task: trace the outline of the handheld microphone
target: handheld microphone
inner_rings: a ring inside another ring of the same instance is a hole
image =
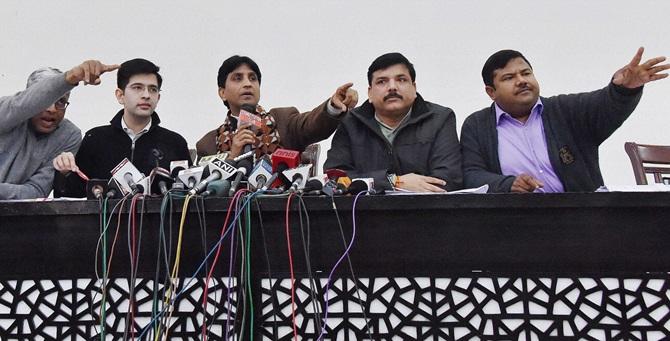
[[[278,177],[280,173],[275,171],[267,181],[259,190],[259,191],[263,192],[268,190],[278,178]]]
[[[377,193],[374,187],[374,178],[357,178],[356,179],[352,179],[351,183],[348,187],[347,192],[354,195],[366,191],[370,194],[375,194]]]
[[[152,172],[154,175],[154,180],[156,176],[159,178],[158,183],[158,189],[161,194],[164,195],[168,192],[168,184],[174,183],[174,179],[170,176],[171,174],[166,170],[160,167],[157,167],[152,170]],[[155,186],[153,192],[155,192]]]
[[[288,169],[295,168],[300,165],[300,153],[294,150],[282,149],[281,148],[276,150],[272,153],[271,157],[273,173],[279,173],[278,175],[281,180],[271,182],[270,185],[276,187],[282,185],[282,183],[289,186],[292,181],[283,176],[283,172]]]
[[[262,157],[264,158],[260,158],[252,170],[248,177],[248,183],[252,190],[259,189],[263,187],[267,183],[268,179],[272,176],[272,165],[268,161],[266,157]]]
[[[205,190],[209,182],[221,179],[227,179],[231,177],[236,172],[236,168],[231,164],[225,160],[221,158],[214,158],[206,167],[210,174],[207,178],[203,180],[196,186],[192,188],[189,194],[194,195],[200,193]]]
[[[243,177],[243,176],[247,174],[247,168],[243,167],[238,167],[240,168],[237,168],[235,177],[230,187],[228,195],[232,197],[237,189],[237,188]]]
[[[178,175],[181,171],[188,168],[188,160],[180,160],[176,161],[170,161],[170,174],[172,178],[180,181],[175,181],[172,185],[172,189],[177,189],[184,190],[184,182],[182,182]]]
[[[324,186],[322,190],[323,193],[330,196],[339,195],[348,193],[348,188],[351,183],[351,179],[346,176],[338,177],[337,181],[331,180],[327,182]]]
[[[152,148],[151,151],[155,161],[155,166],[156,168],[160,167],[160,161],[163,160],[164,156],[164,154],[161,149],[156,148]]]
[[[112,177],[117,183],[123,195],[130,193],[135,194],[139,192],[144,192],[144,186],[136,184],[145,176],[125,157],[120,163],[111,170]]]
[[[122,197],[122,195],[123,191],[119,188],[121,188],[119,182],[115,179],[113,178],[108,181],[107,186],[105,193],[106,198],[111,199],[117,199]]]
[[[199,183],[203,173],[206,167],[200,166],[180,170],[178,174],[178,178],[187,188],[191,189]]]
[[[281,173],[290,181],[289,190],[292,191],[296,191],[300,189],[304,188],[306,180],[309,176],[309,172],[312,166],[311,163],[307,165],[302,165],[295,168],[286,170]]]
[[[106,182],[109,180],[103,179],[90,179],[86,183],[86,193],[87,199],[100,199],[106,192],[108,187]]]
[[[238,116],[239,123],[238,126],[242,125],[251,124],[250,129],[256,134],[257,127],[260,123],[261,120],[259,116],[255,114],[256,110],[255,106],[248,104],[242,104],[240,107],[240,112]],[[253,144],[247,144],[243,147],[241,156],[249,153],[249,156],[253,153]]]
[[[299,192],[303,193],[307,195],[318,195],[321,193],[326,182],[324,175],[316,176],[311,178],[306,181],[305,185]]]
[[[199,158],[198,161],[197,165],[200,166],[205,166],[212,160],[216,158],[227,159],[228,159],[229,154],[227,153],[219,153],[217,154],[204,156]],[[186,164],[186,167],[188,167],[188,164]]]
[[[133,178],[133,174],[129,172],[128,172],[124,174],[124,179],[132,190],[131,194],[134,195],[140,193],[144,193],[145,189],[145,187],[141,184],[135,182]]]
[[[207,189],[201,194],[204,197],[208,196],[215,197],[222,197],[227,194],[230,187],[230,180],[214,180],[207,185]]]

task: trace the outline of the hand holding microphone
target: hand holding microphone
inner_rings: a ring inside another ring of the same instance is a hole
[[[250,124],[239,126],[236,132],[232,138],[232,142],[230,148],[229,157],[232,158],[236,157],[244,153],[245,146],[250,148],[255,143],[256,139],[255,133],[250,129]]]

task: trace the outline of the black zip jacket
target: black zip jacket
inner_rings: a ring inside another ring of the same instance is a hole
[[[75,157],[76,163],[80,170],[91,179],[111,179],[111,170],[125,158],[129,159],[144,175],[148,175],[157,165],[169,171],[171,161],[184,160],[191,162],[186,140],[179,134],[159,126],[160,120],[156,112],[152,113],[152,122],[149,130],[137,139],[134,146],[131,140],[121,125],[123,109],[112,118],[109,125],[96,127],[88,131],[83,138],[80,148]],[[55,196],[79,197],[86,197],[85,188],[86,184],[75,173],[70,173],[65,177],[60,176],[55,183]]]

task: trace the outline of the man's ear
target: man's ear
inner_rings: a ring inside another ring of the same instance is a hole
[[[225,88],[221,87],[219,87],[218,90],[218,94],[221,99],[225,101],[226,101],[225,92]]]
[[[489,85],[485,86],[485,90],[487,94],[491,99],[491,100],[495,101],[496,97],[496,89],[492,86],[487,86]]]
[[[119,104],[124,105],[125,103],[124,97],[124,93],[123,90],[117,88],[115,91],[115,95]]]

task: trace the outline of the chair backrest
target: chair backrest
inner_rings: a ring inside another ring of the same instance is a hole
[[[320,145],[315,143],[310,145],[306,147],[305,151],[301,155],[301,164],[312,164],[312,167],[310,171],[310,177],[316,176],[318,170],[319,162],[320,149]]]
[[[670,174],[670,167],[656,166],[659,165],[670,165],[670,146],[652,145],[639,144],[632,142],[626,142],[623,147],[630,158],[637,185],[644,185],[648,184],[646,176],[648,174],[653,174],[654,180],[657,183],[663,183],[663,174]],[[647,167],[645,164],[653,164]]]

